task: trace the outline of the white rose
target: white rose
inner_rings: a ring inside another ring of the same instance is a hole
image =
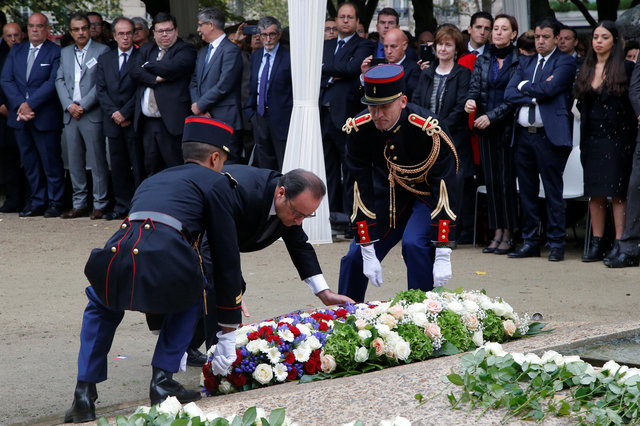
[[[206,415],[204,413],[194,402],[191,402],[187,404],[182,408],[182,412],[192,418],[197,417],[199,417],[202,421],[206,419]]]
[[[310,336],[312,333],[308,326],[304,324],[300,323],[299,324],[295,326],[297,327],[301,334],[303,334],[306,336]]]
[[[403,417],[397,415],[394,419],[390,420],[384,420],[380,421],[379,426],[411,426],[411,422],[407,419]]]
[[[493,307],[493,311],[496,315],[507,318],[511,318],[513,315],[513,308],[507,303],[503,301],[504,302],[499,302],[494,304]]]
[[[381,303],[377,306],[374,309],[374,310],[378,316],[379,315],[386,313],[390,307],[391,303],[389,302],[384,302],[386,303]]]
[[[176,397],[172,396],[168,396],[157,408],[158,413],[162,413],[170,415],[175,416],[179,413],[182,406]]]
[[[335,359],[332,355],[322,353],[320,358],[321,364],[321,368],[324,373],[331,373],[336,370],[337,365]]]
[[[597,374],[595,370],[591,364],[587,364],[587,367],[585,371],[585,374],[592,376],[596,376]]]
[[[498,343],[494,342],[487,342],[484,346],[486,353],[495,355],[496,356],[501,357],[507,354],[507,352],[503,350],[502,346]]]
[[[478,347],[482,346],[483,342],[483,334],[482,330],[477,330],[479,331],[474,332],[472,336],[472,340],[474,344]]]
[[[296,361],[300,362],[304,362],[308,361],[310,356],[311,352],[310,350],[299,347],[293,350],[293,351]]]
[[[542,361],[541,358],[537,355],[533,353],[527,353],[525,356],[525,361],[530,364],[542,365]]]
[[[370,330],[360,330],[359,329],[358,334],[362,342],[364,342],[364,341],[372,336],[372,334]]]
[[[320,342],[315,336],[311,335],[305,340],[305,341],[311,350],[312,351],[317,350],[315,349],[320,349],[322,346]]]
[[[483,294],[479,294],[478,297],[477,302],[481,308],[487,310],[491,310],[493,307],[493,303],[489,297]]]
[[[612,360],[611,360],[604,364],[602,368],[602,372],[606,372],[610,373],[607,375],[613,375],[619,370],[620,366],[619,364]]]
[[[471,300],[464,300],[462,304],[464,308],[465,311],[469,313],[474,313],[478,311],[479,307],[477,303]]]
[[[258,343],[258,350],[266,354],[270,349],[269,343],[267,340],[263,339],[259,339],[255,341],[259,342]]]
[[[415,303],[408,305],[405,307],[405,311],[407,314],[426,313],[427,309],[427,305],[423,303]]]
[[[286,318],[282,318],[281,317],[280,322],[288,323],[286,324],[292,324],[293,322],[293,318],[287,317]]]
[[[506,334],[510,337],[514,335],[516,330],[516,326],[514,322],[511,319],[503,321],[503,328]]]
[[[391,331],[389,327],[387,325],[383,324],[376,324],[375,327],[377,330],[379,335],[384,338],[384,337],[388,336]]]
[[[546,364],[550,362],[554,362],[554,358],[558,355],[560,355],[555,351],[551,350],[543,353],[541,360],[542,364]]]
[[[441,330],[439,326],[437,324],[433,323],[427,323],[425,329],[425,334],[432,340],[442,337]]]
[[[397,359],[404,361],[407,360],[411,352],[410,345],[408,342],[404,341],[399,341],[395,343],[393,350],[396,355]]]
[[[462,314],[464,310],[464,309],[463,305],[459,302],[455,300],[453,300],[448,303],[447,308],[449,310],[457,314]]]
[[[135,414],[136,413],[150,414],[149,413],[152,407],[146,406],[139,406],[136,410]]]
[[[359,363],[365,362],[368,358],[368,352],[367,348],[363,347],[359,347],[356,351],[354,357],[355,361]]]
[[[304,350],[302,351],[312,352],[312,350],[307,340],[306,340],[299,343],[298,348],[299,349]]]
[[[427,299],[425,305],[425,310],[431,313],[437,314],[438,313],[442,311],[443,307],[441,303],[439,301],[431,299]]]
[[[622,365],[617,372],[620,377],[624,376],[629,369],[629,367],[625,365]]]
[[[220,413],[216,411],[213,411],[206,414],[206,421],[211,422],[218,418],[225,417],[220,414]]]
[[[253,378],[261,384],[267,384],[272,380],[273,376],[273,371],[270,365],[263,363],[256,365],[256,368],[252,374]]]
[[[288,375],[288,371],[286,366],[282,363],[277,363],[273,369],[275,377],[278,382],[284,382],[286,379]]]
[[[367,322],[365,320],[361,319],[357,319],[355,323],[355,324],[358,329],[359,330],[363,330],[367,326]]]
[[[218,390],[222,393],[225,394],[232,392],[233,388],[232,384],[227,380],[223,378],[220,382]]]
[[[582,362],[581,358],[579,356],[575,355],[570,355],[572,356],[564,356],[564,360],[566,364],[577,362]]]
[[[281,354],[277,347],[272,347],[267,351],[266,355],[270,362],[275,365],[279,362],[282,355]]]
[[[467,300],[475,302],[479,301],[478,300],[478,295],[477,293],[469,292],[463,292],[461,296],[463,300]]]
[[[420,327],[425,327],[428,322],[428,318],[424,312],[418,312],[416,313],[411,313],[409,317],[411,321],[412,322],[416,325]]]
[[[462,318],[463,322],[468,329],[471,330],[477,330],[480,324],[478,318],[474,315],[469,313],[465,313]]]
[[[284,329],[286,330],[279,330],[277,334],[283,340],[287,342],[293,342],[295,338],[294,334],[288,329]]]
[[[387,326],[391,329],[395,328],[397,324],[397,321],[392,315],[388,314],[382,314],[378,319],[379,322]]]
[[[525,361],[525,357],[523,353],[515,352],[511,353],[513,360],[520,365],[522,365]]]
[[[393,316],[396,320],[400,320],[403,316],[404,315],[404,311],[403,307],[399,304],[398,304],[391,306],[389,309],[389,314]]]
[[[239,348],[240,348],[248,343],[248,337],[246,333],[236,333],[236,347]]]

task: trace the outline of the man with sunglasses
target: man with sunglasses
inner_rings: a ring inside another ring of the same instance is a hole
[[[240,165],[233,165],[224,167],[223,172],[229,173],[238,183],[236,190],[236,205],[232,208],[240,213],[235,220],[239,252],[251,252],[261,250],[282,238],[300,277],[326,306],[354,301],[348,297],[340,295],[331,291],[322,273],[316,254],[301,225],[304,219],[313,217],[326,192],[325,184],[313,173],[300,169],[293,170],[283,175],[276,171]],[[194,366],[203,365],[207,358],[197,350],[205,340],[207,349],[215,342],[218,321],[215,317],[215,310],[211,309],[207,317],[206,336],[202,323],[198,326],[188,351],[187,364]],[[212,275],[211,260],[208,256],[208,242],[205,238],[201,252],[207,276]],[[214,287],[217,283],[209,281],[210,288],[207,294],[207,306],[216,306]]]

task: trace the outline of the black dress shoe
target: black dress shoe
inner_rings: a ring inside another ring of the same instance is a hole
[[[96,384],[80,381],[78,380],[74,394],[74,399],[71,408],[66,412],[64,420],[65,423],[82,423],[95,420],[96,419],[95,410],[95,402],[97,398]]]
[[[564,248],[560,247],[552,247],[550,250],[550,255],[549,253],[548,260],[551,261],[563,261],[564,259]]]
[[[501,240],[492,239],[490,245],[482,249],[482,253],[486,253],[484,254],[490,253],[494,253],[496,249],[501,242]],[[493,247],[491,247],[491,246],[494,242],[497,245]]]
[[[617,255],[617,257],[609,259],[605,257],[604,264],[611,268],[621,268],[625,267],[638,266],[640,263],[640,257],[636,256],[632,256],[622,252]]]
[[[206,355],[202,353],[197,349],[191,348],[187,348],[187,365],[197,367],[202,367],[208,360]]]
[[[102,218],[106,220],[122,220],[126,218],[127,214],[126,213],[108,212],[110,213],[105,213]]]
[[[603,259],[609,259],[609,261],[612,260],[617,257],[621,254],[620,246],[619,244],[620,240],[616,239],[614,242],[611,252]]]
[[[88,210],[85,206],[80,208],[73,208],[70,210],[61,214],[59,218],[66,219],[72,219],[81,217],[88,216]]]
[[[45,206],[42,206],[37,208],[33,208],[29,206],[19,213],[19,217],[31,217],[42,216],[45,212]]]
[[[591,245],[588,250],[586,254],[581,257],[582,262],[593,262],[598,261],[603,259],[605,254],[603,244],[602,237],[593,237],[591,241]]]
[[[54,206],[49,206],[44,213],[44,217],[47,218],[61,217],[62,212],[58,207]]]
[[[525,243],[513,252],[506,255],[510,258],[519,258],[536,257],[540,257],[540,247],[529,243]]]
[[[13,204],[7,201],[0,208],[0,212],[5,213],[12,213],[19,212],[21,211],[21,207],[17,204]]]
[[[494,254],[501,255],[509,254],[515,250],[515,245],[513,240],[510,240],[506,241],[501,241],[506,243],[507,244],[507,248],[499,248],[499,246],[494,250]]]
[[[178,382],[172,378],[173,374],[152,365],[153,373],[150,385],[150,395],[151,405],[155,405],[160,403],[170,396],[174,396],[183,404],[201,399],[201,395],[199,391],[186,389]]]

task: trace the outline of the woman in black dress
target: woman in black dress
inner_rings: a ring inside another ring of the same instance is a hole
[[[613,249],[608,257],[615,257],[618,253],[618,241],[622,235],[625,223],[626,196],[631,169],[631,163],[637,126],[637,122],[628,97],[629,78],[634,65],[624,59],[624,41],[619,38],[617,29],[612,21],[602,21],[593,32],[591,47],[581,68],[575,86],[575,96],[579,100],[578,107],[581,113],[581,133],[580,137],[581,159],[584,171],[584,194],[590,197],[589,206],[593,235],[591,247],[582,259],[585,263],[603,259],[605,251],[602,241],[605,224],[607,197],[612,197],[613,217],[615,228],[615,241]]]
[[[494,229],[494,236],[489,246],[483,249],[483,253],[506,254],[514,250],[512,230],[517,225],[517,196],[513,152],[510,146],[514,113],[514,108],[504,100],[504,92],[509,81],[519,64],[518,50],[513,43],[517,35],[518,27],[516,19],[508,15],[501,14],[496,16],[492,31],[492,43],[476,60],[471,78],[470,87],[464,110],[469,113],[475,111],[474,129],[479,133],[480,159],[487,189],[489,228]]]

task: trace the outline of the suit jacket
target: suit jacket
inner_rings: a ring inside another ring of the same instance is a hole
[[[96,95],[96,81],[97,61],[99,56],[109,50],[107,46],[97,42],[91,41],[88,46],[83,63],[81,67],[80,89],[81,99],[79,103],[83,107],[85,111],[82,117],[86,117],[92,122],[102,122],[102,113]],[[61,51],[60,63],[57,73],[55,85],[61,105],[64,110],[64,116],[63,120],[65,125],[71,121],[72,117],[67,108],[73,103],[74,79],[76,63],[75,44],[64,47]]]
[[[407,95],[408,99],[412,99],[413,94],[418,84],[419,79],[421,70],[419,66],[416,61],[410,59],[407,55],[404,60],[401,65],[402,65],[404,69],[405,87],[405,94]]]
[[[222,121],[230,125],[235,130],[242,129],[241,100],[242,58],[240,49],[225,36],[216,49],[205,68],[208,45],[202,48],[198,53],[195,69],[192,75],[190,85],[190,97],[192,103],[197,103],[200,110],[211,114],[212,118]]]
[[[268,119],[272,129],[278,139],[283,140],[287,139],[290,120],[293,102],[291,72],[290,51],[280,44],[273,62],[272,68],[269,77],[267,89],[267,105],[269,109]],[[251,55],[250,60],[251,71],[250,76],[250,91],[245,110],[245,114],[249,120],[257,112],[258,78],[258,74],[264,53],[264,47],[256,51]]]
[[[160,50],[155,42],[148,42],[141,46],[130,70],[130,75],[139,86],[136,95],[134,124],[137,131],[141,114],[141,103],[146,88],[153,88],[157,104],[164,124],[173,136],[180,136],[183,132],[185,118],[190,115],[191,100],[189,94],[189,85],[195,64],[197,51],[194,46],[178,38],[175,44],[168,49],[161,61],[156,60]],[[155,81],[157,76],[164,78],[167,80],[160,83]]]
[[[354,34],[352,38],[344,45],[338,54],[334,55],[337,45],[337,39],[328,40],[324,42],[320,98],[320,103],[329,102],[331,119],[336,128],[341,128],[347,118],[352,117],[362,109],[362,105],[357,94],[359,85],[360,65],[366,57],[374,53],[375,44]],[[329,83],[330,77],[334,77],[333,83]]]
[[[60,47],[47,39],[40,47],[39,52],[35,60],[28,81],[26,77],[26,68],[30,45],[28,41],[13,46],[5,62],[0,79],[0,83],[7,97],[9,110],[8,125],[13,128],[22,128],[26,125],[24,121],[17,121],[17,110],[25,100],[35,113],[35,117],[31,121],[36,129],[40,131],[52,131],[59,130],[62,126],[62,114],[55,87],[55,80],[60,58]]]
[[[4,40],[0,40],[0,71],[2,71],[2,69],[6,60],[7,56],[9,55],[10,49],[6,42]],[[0,105],[6,105],[7,103],[7,99],[5,94],[1,87],[0,88]]]
[[[519,65],[505,91],[505,101],[520,106],[532,104],[534,97],[539,107],[547,138],[556,146],[572,146],[570,111],[571,105],[571,92],[576,69],[574,58],[556,49],[549,57],[542,70],[541,80],[537,83],[533,83],[533,76],[538,63],[538,54],[530,57],[521,57]],[[519,91],[517,86],[524,80],[528,80]],[[518,115],[517,110],[516,115],[516,122]]]
[[[96,89],[98,98],[103,114],[103,128],[105,136],[114,138],[119,136],[121,127],[114,122],[111,117],[114,112],[118,111],[128,120],[133,122],[136,105],[135,106],[137,84],[131,77],[130,72],[132,65],[139,54],[138,48],[134,47],[122,73],[120,73],[119,66],[119,58],[120,52],[117,48],[104,53],[99,57],[96,76]]]

